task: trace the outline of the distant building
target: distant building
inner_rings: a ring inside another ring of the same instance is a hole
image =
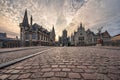
[[[20,40],[19,42],[18,38],[8,38],[6,33],[0,33],[0,48],[6,48],[19,47],[20,45]]]
[[[100,37],[101,36],[102,39],[104,43],[109,42],[110,42],[111,38],[109,33],[106,31],[100,34],[101,35],[99,36],[100,35],[96,34],[89,29],[85,31],[84,26],[83,28],[82,22],[75,33],[74,31],[74,34],[71,35],[71,45],[80,46],[90,45],[94,45],[98,42],[97,41]]]
[[[6,38],[7,36],[7,34],[5,33],[0,33],[0,38]]]
[[[120,34],[116,35],[111,38],[111,41],[116,42],[120,42]]]
[[[54,25],[51,31],[50,32],[46,29],[36,23],[33,24],[33,20],[31,15],[30,21],[30,25],[29,23],[27,14],[27,10],[25,10],[24,19],[23,17],[23,21],[24,22],[20,23],[20,31],[21,45],[24,46],[32,46],[43,45],[41,46],[55,45],[55,34]]]
[[[59,37],[59,42],[60,46],[68,46],[69,44],[69,37],[67,37],[67,30],[65,28],[65,31],[64,29],[61,37]]]
[[[120,46],[120,34],[113,36],[111,39],[112,46]]]

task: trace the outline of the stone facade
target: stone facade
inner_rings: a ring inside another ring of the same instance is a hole
[[[0,33],[0,48],[7,48],[20,47],[20,41],[16,35],[16,38],[8,38],[6,33]]]
[[[60,46],[68,46],[69,44],[69,37],[67,37],[67,30],[63,30],[62,36],[60,37],[59,38],[59,42]]]
[[[55,45],[55,34],[54,25],[51,31],[49,31],[36,23],[33,24],[33,20],[31,15],[30,21],[30,25],[29,23],[27,14],[27,10],[25,10],[24,19],[23,17],[23,21],[24,22],[20,23],[20,31],[21,45],[24,46],[32,46],[43,45],[41,46]]]
[[[104,42],[109,42],[111,37],[110,38],[110,34],[106,31],[100,34],[100,36],[97,34],[96,34],[89,29],[85,31],[84,26],[83,28],[82,22],[75,33],[74,31],[74,34],[71,35],[71,45],[78,46],[92,45],[93,45],[97,44],[97,40],[101,37],[101,38],[103,41]]]

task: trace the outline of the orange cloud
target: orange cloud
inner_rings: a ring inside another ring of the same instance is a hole
[[[10,19],[7,17],[0,15],[0,32],[4,32],[7,33],[8,37],[16,38],[15,37],[15,36],[19,36],[20,29],[19,28],[18,24],[14,22]]]

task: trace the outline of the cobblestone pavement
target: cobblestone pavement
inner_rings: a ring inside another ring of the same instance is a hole
[[[23,61],[13,65],[0,70],[0,79],[7,80],[120,80],[120,50],[114,50],[97,48],[83,47],[56,47],[49,51],[47,51],[41,54]]]
[[[48,47],[29,47],[31,48],[26,47],[24,48],[16,48],[14,49],[15,48],[11,49],[6,50],[8,49],[2,49],[4,50],[0,49],[1,54],[0,52],[0,64],[6,62],[19,58],[32,54],[34,54],[34,53],[50,48]],[[3,52],[3,53],[2,54],[2,52]]]

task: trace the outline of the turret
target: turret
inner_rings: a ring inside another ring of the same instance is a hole
[[[30,23],[30,25],[32,25],[33,19],[31,14]]]
[[[54,26],[53,24],[52,33],[53,39],[55,42],[55,35],[56,37],[55,32]]]
[[[54,24],[51,32],[50,35],[51,40],[54,41],[55,41],[55,35],[56,37],[55,33]]]
[[[29,26],[27,13],[27,9],[26,8],[25,12],[22,24],[23,27],[28,27]]]

